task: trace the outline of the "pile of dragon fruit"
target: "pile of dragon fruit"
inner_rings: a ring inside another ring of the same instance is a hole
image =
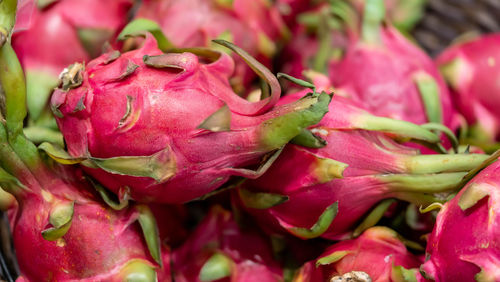
[[[423,0],[1,0],[0,11],[0,210],[7,214],[20,273],[16,281],[225,281],[242,282],[293,281],[297,282],[346,281],[500,281],[500,161],[500,78],[500,33],[461,37],[437,57],[432,59],[411,37],[411,31],[425,11]]]

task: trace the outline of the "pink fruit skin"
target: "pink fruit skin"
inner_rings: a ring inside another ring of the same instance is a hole
[[[224,53],[215,62],[204,64],[193,53],[172,54],[168,55],[179,67],[161,69],[145,66],[143,55],[157,55],[162,54],[151,36],[141,49],[125,53],[113,62],[106,64],[110,54],[106,54],[89,63],[83,74],[83,85],[70,91],[56,90],[52,97],[52,108],[59,112],[56,119],[66,141],[69,153],[75,157],[84,157],[88,154],[94,157],[105,158],[123,156],[148,156],[162,150],[167,154],[166,158],[173,163],[172,174],[168,179],[159,183],[152,178],[117,175],[90,168],[86,170],[112,191],[117,192],[124,186],[131,187],[131,196],[137,200],[153,202],[180,203],[196,198],[220,186],[232,175],[249,176],[246,170],[237,169],[250,165],[258,164],[262,156],[277,148],[270,148],[266,140],[266,121],[296,110],[294,105],[284,105],[268,110],[279,100],[279,92],[273,94],[270,98],[252,103],[237,96],[230,87],[228,80],[234,65],[232,59]],[[231,131],[215,132],[197,128],[203,121],[226,104],[231,112]],[[121,75],[127,73],[127,66],[138,66],[132,73],[122,79]],[[128,112],[128,100],[131,104]]]
[[[25,5],[21,5],[20,15],[17,19],[15,31],[12,38],[12,44],[24,68],[29,70],[34,69],[56,76],[67,66],[75,62],[89,61],[91,58],[84,48],[78,36],[78,29],[95,29],[109,32],[110,36],[114,35],[126,22],[127,14],[132,4],[132,0],[109,0],[105,1],[93,0],[59,0],[41,10],[34,4],[28,4],[35,1],[24,1]]]
[[[431,59],[425,53],[402,36],[395,28],[387,27],[382,30],[381,35],[383,46],[370,45],[359,41],[352,41],[343,59],[339,62],[331,62],[329,69],[329,75],[334,86],[346,89],[351,99],[362,104],[373,114],[412,122],[422,124],[428,121],[422,100],[415,81],[416,75],[420,73],[424,73],[434,78],[439,87],[439,96],[442,106],[442,123],[453,130],[458,126],[458,118],[452,104],[448,90],[444,81]]]
[[[437,58],[436,62],[438,66],[443,67],[454,60],[458,60],[460,64],[456,65],[456,69],[451,71],[448,78],[452,84],[452,93],[458,108],[469,124],[473,125],[479,122],[493,138],[497,138],[499,134],[500,110],[500,99],[498,93],[500,93],[500,54],[497,52],[500,47],[500,34],[495,34],[485,35],[474,40],[452,46],[447,49]]]
[[[226,6],[215,1],[195,0],[145,0],[137,13],[137,18],[146,18],[158,22],[166,36],[176,47],[189,47],[212,46],[211,41],[220,37],[229,40],[223,36],[229,36],[231,42],[242,48],[258,59],[262,63],[269,67],[271,63],[271,54],[266,54],[265,43],[261,41],[263,36],[269,38],[267,44],[273,44],[281,38],[286,28],[277,8],[273,6],[266,0],[236,0]],[[234,76],[241,80],[240,83],[248,84],[256,76],[240,57],[234,56],[236,63]]]
[[[337,261],[316,267],[316,261],[309,262],[303,266],[298,275],[295,277],[294,282],[302,282],[329,281],[331,277],[344,274],[353,271],[362,271],[368,274],[374,282],[378,282],[395,281],[392,276],[393,270],[393,266],[401,266],[407,269],[418,268],[422,262],[418,257],[409,252],[403,243],[397,238],[397,234],[393,231],[385,227],[372,227],[364,232],[361,236],[355,239],[343,241],[333,245],[326,250],[318,259],[331,255],[337,252],[347,252],[347,254]]]
[[[478,281],[500,281],[500,174],[500,162],[497,161],[486,168],[471,180],[453,199],[445,204],[437,216],[437,221],[433,231],[429,238],[426,251],[428,259],[421,268],[428,276],[436,281],[474,281],[475,277],[482,269],[484,274]],[[463,210],[460,205],[461,198],[472,200],[476,195],[483,195],[484,197]]]
[[[281,155],[266,173],[258,179],[245,182],[242,187],[255,192],[272,193],[289,196],[288,201],[267,209],[246,209],[253,215],[257,217],[262,228],[273,233],[281,233],[290,226],[309,228],[313,225],[327,207],[338,201],[338,213],[328,229],[320,236],[330,239],[339,239],[349,234],[353,227],[375,204],[384,199],[396,196],[380,178],[373,177],[374,174],[387,173],[400,173],[404,171],[404,163],[406,158],[417,154],[417,150],[397,144],[382,133],[359,130],[350,130],[350,118],[366,112],[348,99],[338,96],[334,96],[329,106],[329,111],[319,123],[312,127],[316,134],[328,142],[327,146],[317,149],[306,148],[295,145],[287,145]],[[317,175],[318,158],[329,158],[349,165],[344,171],[342,179],[333,179],[326,182]],[[302,96],[301,92],[281,98],[280,103],[287,103]],[[290,211],[304,211],[298,213]]]
[[[266,281],[282,281],[283,274],[279,264],[273,258],[270,242],[268,238],[259,233],[254,229],[244,229],[240,228],[230,212],[224,210],[218,206],[215,205],[181,247],[173,251],[172,256],[173,263],[172,267],[175,274],[175,281],[184,282],[199,281],[199,274],[201,269],[207,260],[215,253],[221,253],[230,258],[234,263],[230,277],[225,278],[217,281],[249,282]]]
[[[133,209],[125,209],[121,211],[115,211],[105,205],[95,198],[87,184],[76,179],[81,178],[81,173],[65,169],[71,179],[64,179],[57,175],[46,172],[45,176],[52,176],[44,180],[38,179],[44,188],[37,183],[28,178],[22,181],[32,191],[24,193],[23,200],[17,214],[10,214],[10,220],[16,252],[22,276],[19,281],[119,281],[123,278],[120,272],[127,263],[133,260],[139,261],[153,268],[157,268],[159,278],[168,279],[170,275],[169,261],[170,257],[168,248],[163,248],[162,252],[163,268],[159,267],[150,256],[137,220],[137,212]],[[42,236],[42,231],[50,227],[48,220],[50,213],[55,206],[62,203],[74,201],[74,212],[71,226],[66,234],[56,241],[45,240]]]

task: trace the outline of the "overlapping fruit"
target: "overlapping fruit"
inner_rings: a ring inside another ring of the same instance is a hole
[[[498,35],[488,35],[453,45],[434,61],[410,39],[409,33],[422,14],[425,1],[381,0],[282,1],[254,0],[80,0],[0,0],[0,211],[7,214],[19,269],[17,281],[285,281],[306,282],[339,281],[500,281],[499,170],[498,153],[500,84]],[[2,259],[0,275],[7,273]]]

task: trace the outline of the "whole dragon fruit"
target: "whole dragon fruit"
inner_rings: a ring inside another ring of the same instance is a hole
[[[487,143],[499,140],[500,130],[500,113],[499,109],[500,105],[500,101],[499,96],[500,86],[498,82],[500,78],[500,56],[497,51],[500,46],[500,34],[489,34],[470,41],[455,45],[446,50],[437,58],[436,62],[439,66],[446,80],[451,87],[458,108],[460,112],[471,126],[471,140],[467,140],[474,144],[487,145]]]
[[[236,0],[232,1],[200,0],[144,0],[137,13],[136,18],[152,20],[159,23],[162,31],[173,46],[180,48],[191,47],[212,46],[212,39],[222,39],[232,42],[247,51],[265,65],[270,67],[272,59],[277,50],[276,42],[286,36],[288,31],[277,8],[268,0]],[[248,84],[256,76],[242,59],[235,57],[236,65],[232,82],[238,89]]]
[[[366,230],[358,238],[344,241],[335,244],[330,247],[314,261],[306,263],[299,271],[294,278],[293,282],[334,281],[346,281],[344,280],[335,280],[334,277],[342,276],[350,273],[365,279],[356,281],[371,281],[375,282],[394,281],[413,281],[411,280],[402,280],[403,276],[407,279],[412,276],[416,280],[420,275],[415,268],[418,268],[422,262],[420,258],[409,252],[399,236],[395,231],[386,227],[377,226]]]
[[[269,97],[256,102],[249,102],[236,95],[229,85],[228,78],[233,70],[233,62],[230,56],[224,53],[197,49],[206,56],[200,57],[188,52],[163,54],[157,49],[155,40],[149,36],[141,49],[121,54],[117,51],[108,53],[90,62],[85,68],[78,64],[69,68],[62,89],[55,90],[51,102],[59,127],[65,138],[72,163],[79,162],[88,167],[87,171],[107,187],[117,193],[129,186],[132,199],[152,202],[181,203],[203,195],[221,186],[233,175],[255,178],[264,172],[275,157],[268,158],[262,167],[252,170],[246,167],[258,165],[267,154],[280,148],[299,133],[302,129],[318,122],[327,111],[330,98],[326,93],[310,95],[290,104],[273,107],[280,95],[280,87],[276,77],[241,49],[225,41],[220,42],[229,46],[243,56],[270,85],[271,93]]]
[[[433,231],[428,240],[426,254],[427,260],[420,268],[427,277],[436,281],[500,281],[500,216],[499,212],[500,204],[500,162],[497,161],[487,167],[477,175],[450,201],[442,207],[437,217],[437,221]]]
[[[283,281],[283,272],[278,262],[274,260],[270,240],[253,229],[244,229],[239,227],[232,214],[218,206],[215,205],[181,247],[172,252],[172,268],[175,274],[175,281],[185,282],[192,281]]]
[[[353,100],[362,104],[375,115],[404,120],[419,124],[430,122],[442,123],[453,130],[458,127],[458,117],[453,107],[448,90],[444,81],[431,58],[391,26],[382,26],[381,22],[384,18],[383,0],[367,0],[365,4],[365,11],[362,26],[360,33],[352,32],[351,40],[344,56],[340,61],[332,61],[329,66],[329,75],[334,86],[345,89],[348,96]]]
[[[57,87],[59,75],[65,67],[75,62],[89,61],[101,54],[103,43],[111,39],[119,29],[125,25],[128,11],[132,6],[132,0],[109,0],[105,1],[93,0],[61,0],[43,1],[25,0],[20,2],[16,25],[12,38],[12,44],[18,55],[26,74],[28,93],[28,108],[30,112],[30,118],[37,120],[41,114],[53,89]]]
[[[121,281],[134,277],[142,277],[146,279],[168,279],[170,275],[170,254],[167,246],[160,246],[155,220],[150,210],[144,206],[132,206],[117,211],[107,206],[92,193],[93,188],[82,179],[81,172],[69,168],[50,170],[42,163],[28,169],[25,164],[14,152],[6,142],[6,129],[2,126],[1,140],[2,144],[0,173],[2,177],[0,185],[16,198],[17,204],[8,214],[18,261],[22,276],[18,281],[78,280],[83,279],[95,281]],[[9,199],[2,194],[2,200]]]
[[[358,37],[361,21],[360,19],[364,9],[366,0],[344,0],[342,1],[322,1],[316,5],[312,5],[296,17],[297,24],[292,27],[293,35],[291,41],[284,47],[281,58],[281,71],[296,77],[301,77],[305,71],[312,70],[323,73],[327,73],[327,66],[336,62],[340,59],[342,54]],[[404,32],[408,32],[422,14],[424,0],[384,0],[387,11],[386,19]]]
[[[301,238],[313,238],[319,236],[330,239],[339,239],[351,236],[353,229],[358,222],[377,205],[382,207],[388,204],[386,199],[395,198],[421,205],[441,200],[432,194],[456,190],[464,174],[486,159],[488,155],[476,154],[427,155],[418,154],[418,150],[396,143],[389,136],[405,140],[409,138],[438,142],[439,138],[434,134],[412,123],[375,116],[356,106],[349,100],[340,96],[335,96],[330,103],[330,110],[320,122],[293,140],[297,143],[305,146],[287,145],[279,157],[264,175],[257,179],[244,182],[233,195],[244,208],[258,219],[262,228],[272,233],[280,233],[285,231]],[[282,98],[281,103],[287,103],[301,96],[300,92]],[[374,212],[383,212],[383,208],[376,208]],[[378,218],[374,215],[369,218]]]

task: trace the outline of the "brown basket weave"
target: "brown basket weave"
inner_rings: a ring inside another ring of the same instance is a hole
[[[5,214],[0,212],[0,281],[4,281],[13,282],[17,276],[17,273],[19,273],[15,258],[14,251],[10,235],[10,229],[8,224],[7,219]]]
[[[413,31],[413,35],[420,44],[430,55],[435,56],[447,47],[452,42],[459,37],[484,33],[488,33],[500,31],[500,0],[428,0],[426,11],[422,20]]]

